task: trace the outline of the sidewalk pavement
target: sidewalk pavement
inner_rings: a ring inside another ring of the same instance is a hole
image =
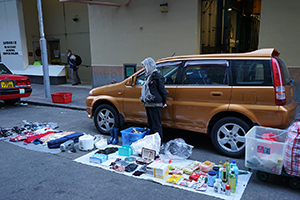
[[[26,98],[21,98],[21,103],[25,103],[39,105],[43,105],[59,107],[81,110],[86,110],[86,97],[88,96],[89,92],[92,88],[91,83],[87,82],[88,83],[83,83],[79,85],[73,86],[70,83],[58,85],[50,85],[50,93],[63,92],[71,92],[72,94],[72,101],[69,103],[63,104],[65,103],[53,103],[52,100],[51,95],[49,99],[45,97],[45,88],[43,84],[33,84],[31,85],[32,89],[32,92],[30,96]]]

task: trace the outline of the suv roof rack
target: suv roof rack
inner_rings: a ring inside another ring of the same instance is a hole
[[[264,49],[259,49],[251,52],[241,53],[229,53],[209,54],[201,54],[193,55],[177,56],[162,58],[157,61],[157,63],[165,62],[168,61],[187,60],[207,59],[224,59],[229,57],[233,58],[240,57],[261,57],[270,58],[274,56],[279,56],[280,52],[276,50],[273,48],[262,48]]]

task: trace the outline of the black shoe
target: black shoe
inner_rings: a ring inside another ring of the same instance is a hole
[[[72,86],[77,85],[79,84],[77,83],[73,84],[72,85]]]
[[[81,82],[78,82],[78,84],[81,84]]]

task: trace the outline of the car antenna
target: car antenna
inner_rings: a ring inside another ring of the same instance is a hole
[[[171,57],[173,57],[176,53],[177,52],[174,52]]]

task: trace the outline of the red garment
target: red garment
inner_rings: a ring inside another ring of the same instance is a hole
[[[262,135],[262,139],[266,140],[273,141],[277,142],[277,136],[271,133],[271,132],[269,133],[265,133]]]
[[[24,141],[26,143],[31,143],[34,139],[38,139],[49,134],[53,133],[55,132],[49,131],[46,132],[42,134],[39,134],[27,137]]]

